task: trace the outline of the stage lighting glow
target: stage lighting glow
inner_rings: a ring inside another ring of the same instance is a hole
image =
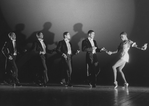
[[[1,8],[1,10],[7,22],[14,31],[18,23],[19,24],[24,24],[24,29],[21,31],[26,35],[26,39],[30,37],[32,33],[36,31],[43,30],[44,26],[48,23],[50,23],[47,29],[47,31],[53,32],[52,37],[53,41],[52,41],[47,33],[46,37],[47,35],[47,39],[51,40],[50,45],[54,42],[61,40],[63,38],[62,34],[66,31],[69,31],[73,38],[77,38],[73,41],[79,45],[81,45],[80,40],[87,36],[84,34],[86,34],[88,30],[93,29],[96,33],[95,39],[97,40],[99,47],[104,46],[110,48],[110,47],[114,47],[115,48],[119,42],[118,40],[120,40],[118,36],[121,31],[125,31],[129,33],[130,33],[133,26],[135,12],[134,1],[132,0],[1,0],[0,2]],[[83,34],[84,35],[79,35],[79,34]],[[81,24],[81,28],[80,30],[80,26]],[[74,30],[74,29],[78,29],[78,30]]]
[[[134,0],[0,0],[0,4],[1,10],[6,21],[12,30],[17,30],[21,39],[21,35],[25,35],[27,40],[31,38],[33,34],[38,31],[43,31],[45,36],[45,40],[46,40],[48,44],[48,48],[51,49],[56,47],[56,42],[63,39],[62,33],[66,31],[70,32],[72,38],[71,42],[72,42],[75,49],[81,49],[81,40],[87,37],[87,33],[90,29],[94,30],[96,34],[95,38],[99,47],[104,47],[110,50],[116,50],[118,45],[120,42],[119,33],[125,30],[129,35],[133,27],[134,20],[135,16],[135,9]],[[78,71],[79,75],[81,71],[85,70],[86,65],[85,64],[85,53],[81,52],[73,58],[74,73]],[[105,54],[104,57],[101,52],[99,55],[100,60],[100,64],[104,64],[105,60],[107,62],[107,58],[105,59]]]

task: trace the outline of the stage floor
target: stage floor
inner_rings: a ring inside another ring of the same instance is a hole
[[[117,90],[113,89],[113,86],[99,86],[98,84],[96,88],[91,88],[87,85],[75,85],[72,87],[66,87],[59,85],[49,85],[46,87],[42,87],[31,85],[26,85],[28,84],[21,86],[19,86],[15,87],[7,85],[0,85],[0,106],[149,106],[149,88],[141,87],[130,87],[126,89],[120,86]]]

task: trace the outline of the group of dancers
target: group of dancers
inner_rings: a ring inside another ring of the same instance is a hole
[[[100,52],[104,52],[110,55],[117,53],[118,53],[118,59],[114,65],[112,67],[114,75],[114,86],[115,90],[118,86],[117,77],[117,72],[118,70],[121,74],[124,81],[124,86],[128,87],[128,83],[122,70],[127,62],[129,61],[129,54],[128,52],[131,46],[144,51],[147,49],[147,43],[145,43],[142,47],[138,47],[136,43],[128,39],[127,34],[126,32],[121,32],[120,35],[120,39],[122,40],[118,47],[116,51],[110,51],[104,48],[105,47],[99,48],[98,47],[97,43],[94,37],[95,37],[95,33],[93,30],[89,30],[88,33],[88,37],[83,40],[82,43],[82,51],[87,53],[86,54],[86,68],[88,84],[93,88],[96,87],[96,73],[98,69],[99,71],[99,62],[97,57],[97,53]],[[62,65],[61,71],[62,71],[60,84],[70,87],[72,86],[71,80],[72,68],[72,56],[77,54],[81,51],[79,50],[74,51],[73,48],[71,41],[71,36],[69,32],[64,32],[63,35],[63,40],[59,41],[58,45],[57,46],[54,50],[48,50],[46,43],[44,41],[44,36],[42,32],[37,32],[36,35],[37,40],[33,42],[33,50],[35,54],[39,57],[43,66],[42,74],[41,72],[40,74],[41,80],[37,83],[41,86],[47,86],[47,84],[49,80],[48,75],[48,71],[46,63],[45,55],[48,53],[52,53],[54,51],[58,53],[61,57],[61,67]],[[18,53],[17,48],[16,40],[16,36],[15,32],[11,32],[7,34],[10,40],[5,42],[3,47],[2,48],[2,52],[5,56],[6,58],[5,71],[5,75],[4,79],[7,83],[11,83],[15,86],[19,86],[20,84],[18,77],[18,69],[16,63],[16,58]]]

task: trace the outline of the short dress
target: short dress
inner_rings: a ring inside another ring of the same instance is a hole
[[[128,52],[131,46],[133,45],[133,41],[129,40],[124,40],[126,41],[121,42],[118,48],[119,55],[119,59],[121,59],[125,61],[125,62],[129,62],[129,53]]]

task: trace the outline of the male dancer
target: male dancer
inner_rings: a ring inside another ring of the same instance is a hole
[[[42,72],[36,74],[39,74],[37,75],[41,77],[41,82],[38,82],[39,85],[42,86],[40,85],[46,86],[46,85],[49,80],[47,71],[46,58],[45,56],[47,52],[47,48],[43,38],[44,38],[44,36],[42,32],[38,32],[36,35],[37,39],[34,43],[34,49],[35,53],[39,56],[44,69],[43,70]]]
[[[16,62],[17,52],[16,38],[16,34],[14,32],[10,32],[8,35],[8,37],[11,39],[7,42],[5,42],[4,46],[2,48],[2,52],[5,56],[6,57],[5,72],[5,79],[4,77],[5,82],[10,83],[12,83],[15,87],[15,85],[19,86],[20,85],[18,77],[18,70],[15,60]]]
[[[93,30],[89,30],[88,33],[88,38],[86,38],[86,39],[82,41],[82,51],[86,52],[86,56],[87,72],[87,76],[89,81],[89,85],[92,87],[96,87],[96,71],[100,69],[98,69],[99,65],[99,64],[97,56],[97,52],[106,51],[105,48],[98,48],[98,46],[95,40],[94,41],[95,33]]]
[[[69,32],[65,32],[64,31],[63,36],[64,39],[60,41],[59,42],[56,49],[58,54],[60,54],[62,59],[62,64],[61,64],[63,68],[62,71],[62,79],[61,84],[64,84],[66,86],[72,86],[71,83],[72,66],[72,56],[80,52],[77,50],[77,52],[74,52],[72,48],[72,44],[70,42],[71,37]]]

